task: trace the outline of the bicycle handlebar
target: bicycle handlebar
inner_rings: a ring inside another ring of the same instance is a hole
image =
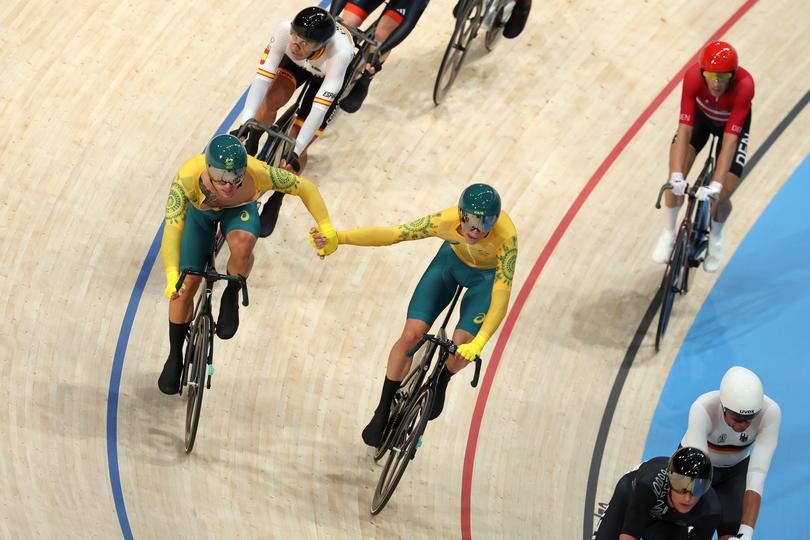
[[[295,144],[296,140],[284,133],[275,126],[268,125],[259,121],[254,118],[250,118],[240,127],[237,136],[240,137],[244,136],[246,130],[250,127],[255,127],[265,132],[269,135],[281,139],[290,144]]]
[[[666,182],[661,188],[658,195],[655,206],[656,210],[661,208],[661,200],[664,192],[673,188],[672,184],[670,182]],[[685,195],[691,199],[696,197],[696,193],[700,186],[696,183],[687,189]],[[718,196],[714,195],[709,197],[713,200],[719,200]]]
[[[379,56],[378,51],[382,43],[374,37],[374,32],[370,30],[362,30],[352,27],[347,24],[339,17],[335,17],[337,23],[347,30],[351,34],[358,49],[361,47],[360,41],[364,41],[370,43],[375,48],[374,59]],[[369,62],[373,65],[375,62]]]
[[[412,357],[426,341],[429,341],[436,344],[441,348],[446,349],[449,354],[455,354],[457,350],[457,345],[451,340],[445,340],[429,334],[424,334],[413,348],[406,351],[407,357]],[[480,356],[476,356],[475,361],[475,371],[471,383],[472,388],[478,385],[482,360]]]
[[[176,290],[179,291],[187,275],[196,275],[213,282],[220,280],[225,280],[231,282],[238,282],[242,293],[242,303],[246,308],[249,304],[248,291],[245,278],[239,275],[235,276],[226,274],[221,274],[214,272],[200,272],[189,269],[184,269],[181,274],[176,286]]]

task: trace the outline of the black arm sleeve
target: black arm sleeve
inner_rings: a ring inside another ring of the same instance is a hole
[[[379,53],[382,54],[394,48],[406,38],[414,28],[430,0],[415,0],[412,5],[407,10],[402,22],[398,25],[384,42],[380,45]]]

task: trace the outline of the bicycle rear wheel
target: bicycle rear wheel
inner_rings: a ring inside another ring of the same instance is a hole
[[[188,371],[188,380],[187,405],[185,429],[185,453],[191,453],[194,445],[199,423],[207,370],[208,353],[211,345],[211,322],[208,316],[203,315],[199,320],[193,336],[194,342],[194,352],[191,367]]]
[[[429,385],[420,389],[410,408],[406,412],[394,435],[391,450],[376,487],[371,506],[371,514],[375,515],[383,509],[393,494],[406,468],[413,458],[428,421],[428,415],[433,399],[433,390]]]
[[[673,254],[668,264],[658,293],[661,301],[660,311],[656,334],[655,345],[656,352],[658,352],[669,322],[675,294],[681,290],[681,280],[687,264],[686,258],[687,252],[687,246],[686,229],[681,229],[676,239]]]
[[[434,86],[433,99],[435,104],[439,105],[451,88],[462,65],[468,49],[469,43],[476,34],[481,21],[481,0],[467,0],[460,12],[452,35],[442,59]]]
[[[422,384],[426,370],[422,367],[426,361],[429,366],[436,348],[435,342],[426,342],[420,350],[414,356],[414,363],[412,368],[401,384],[394,397],[388,422],[383,432],[382,444],[375,450],[374,460],[379,461],[390,448],[399,424],[413,402],[418,390]]]

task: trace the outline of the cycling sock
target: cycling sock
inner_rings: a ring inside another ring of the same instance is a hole
[[[401,383],[401,381],[390,380],[386,375],[384,382],[379,403],[375,411],[375,415],[378,412],[387,414],[388,413],[395,394]]]
[[[190,322],[182,323],[174,323],[170,321],[169,324],[169,334],[170,348],[169,357],[177,361],[182,361],[183,353],[183,346],[190,326]]]
[[[677,225],[677,221],[680,208],[680,206],[676,206],[671,208],[665,205],[665,217],[667,230],[668,230],[674,233]]]
[[[715,237],[716,240],[721,240],[723,236],[723,230],[725,223],[723,222],[718,222],[712,219],[711,226],[711,235]]]

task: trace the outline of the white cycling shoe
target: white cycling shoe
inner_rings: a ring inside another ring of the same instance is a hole
[[[661,264],[668,264],[675,239],[674,231],[664,230],[659,237],[652,256],[654,262]]]
[[[723,261],[724,252],[722,236],[715,238],[716,235],[711,235],[710,233],[708,245],[708,252],[702,266],[706,272],[713,273],[719,269]]]

